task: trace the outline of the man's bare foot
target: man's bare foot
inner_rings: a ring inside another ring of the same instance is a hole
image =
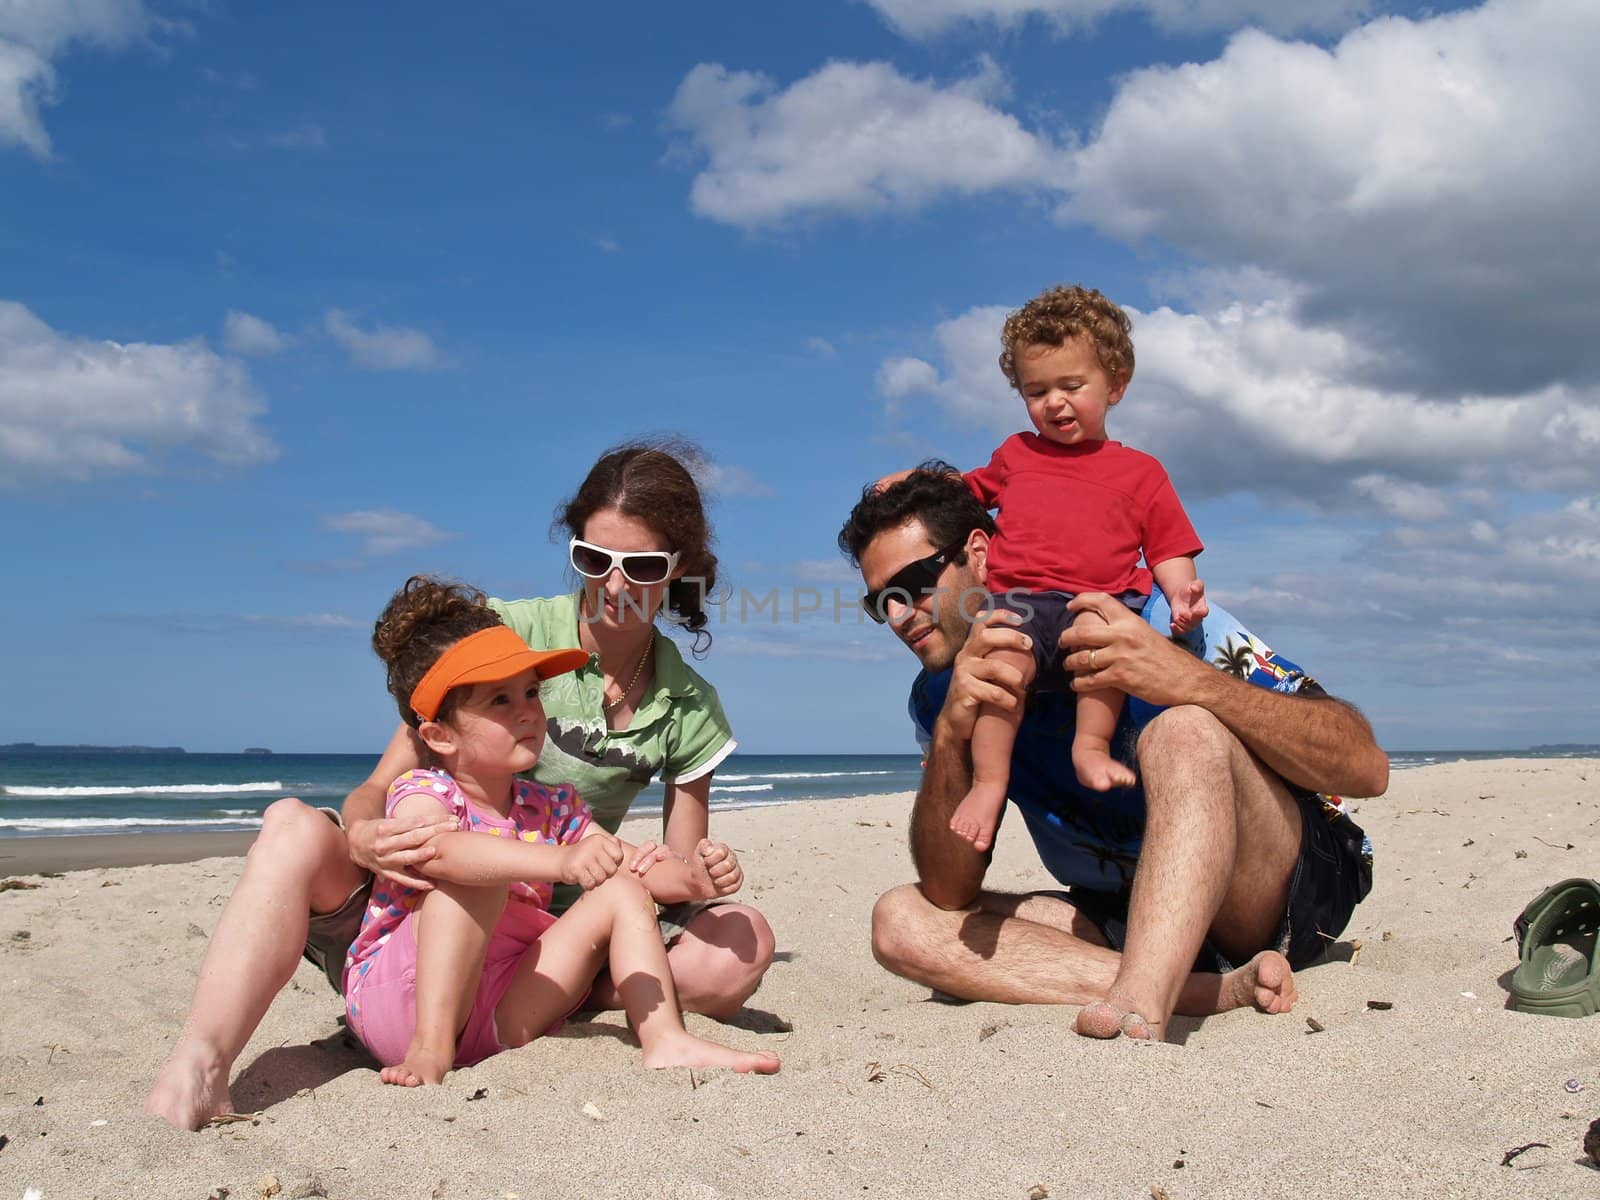
[[[1218,998],[1218,1012],[1252,1005],[1261,1012],[1275,1014],[1290,1011],[1298,998],[1290,965],[1283,955],[1275,951],[1263,951],[1242,966],[1223,976]]]
[[[180,1129],[197,1130],[217,1116],[233,1110],[228,1087],[229,1063],[213,1050],[180,1041],[158,1073],[142,1109],[143,1114],[158,1116]]]
[[[409,1087],[440,1083],[453,1065],[455,1050],[454,1046],[439,1047],[413,1040],[408,1048],[405,1060],[399,1065],[383,1067],[380,1071],[380,1079],[386,1084]]]
[[[1080,1011],[1075,1023],[1075,1031],[1082,1036],[1099,1039],[1112,1039],[1123,1036],[1142,1041],[1161,1041],[1161,1029],[1134,1010],[1123,1008],[1110,999],[1091,1004]]]
[[[742,1073],[773,1074],[778,1072],[781,1064],[777,1055],[769,1052],[748,1053],[705,1040],[684,1031],[657,1042],[644,1052],[644,1065],[651,1069],[678,1067],[723,1067]]]
[[[988,850],[992,844],[1000,813],[1005,803],[1005,786],[975,783],[960,803],[950,819],[950,829],[959,836],[972,843],[979,852]]]
[[[1134,786],[1137,778],[1131,769],[1107,753],[1097,748],[1081,748],[1074,744],[1072,752],[1072,759],[1078,780],[1086,787],[1096,791],[1103,791]]]

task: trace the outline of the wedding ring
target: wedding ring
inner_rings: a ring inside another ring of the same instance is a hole
[[[1097,648],[1091,648],[1089,652],[1088,662],[1088,666],[1091,671],[1097,670],[1096,656]]]

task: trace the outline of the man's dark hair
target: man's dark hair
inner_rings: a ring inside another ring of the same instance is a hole
[[[996,523],[967,487],[956,468],[940,460],[927,460],[892,486],[879,490],[876,484],[867,485],[838,535],[838,548],[857,567],[862,553],[878,535],[915,519],[924,526],[933,545],[939,549],[962,541],[975,528],[993,535]],[[963,565],[966,557],[962,553],[952,558],[956,565]]]

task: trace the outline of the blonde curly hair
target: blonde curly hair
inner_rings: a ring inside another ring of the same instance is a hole
[[[1130,319],[1122,309],[1097,290],[1057,285],[1039,294],[1007,317],[1002,329],[999,365],[1014,388],[1019,385],[1016,363],[1017,350],[1033,345],[1060,346],[1078,335],[1088,337],[1098,361],[1114,386],[1126,386],[1133,374],[1135,362]]]

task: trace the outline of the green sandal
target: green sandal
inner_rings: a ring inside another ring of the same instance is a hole
[[[1546,889],[1526,907],[1513,924],[1522,960],[1512,975],[1508,1007],[1520,1012],[1568,1017],[1593,1015],[1600,1007],[1600,968],[1596,953],[1597,933],[1600,929],[1600,885],[1593,879],[1571,878]]]

